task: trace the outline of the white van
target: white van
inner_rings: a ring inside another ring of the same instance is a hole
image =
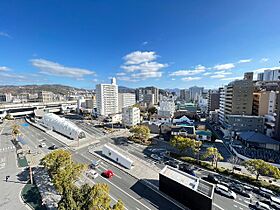
[[[270,199],[271,201],[270,202],[272,207],[277,208],[275,209],[280,209],[280,197],[271,196]]]

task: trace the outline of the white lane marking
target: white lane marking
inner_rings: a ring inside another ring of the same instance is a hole
[[[100,163],[106,167],[108,167],[108,165],[103,162]]]
[[[241,201],[243,200],[241,198],[237,198]]]
[[[151,210],[151,209],[142,203],[132,196],[130,195],[119,187],[113,183],[109,180],[101,176],[100,175],[101,178],[110,183],[115,187],[128,196],[137,202],[141,205],[150,210]],[[89,160],[89,158],[88,158],[82,154],[83,157]]]
[[[236,205],[233,206],[236,208],[238,208],[238,206]]]
[[[232,200],[242,206],[246,207],[247,208],[249,207],[247,206],[246,205],[235,200]]]
[[[224,210],[224,209],[215,203],[213,203],[213,205],[222,210]]]
[[[242,207],[238,207],[242,210],[244,209]]]

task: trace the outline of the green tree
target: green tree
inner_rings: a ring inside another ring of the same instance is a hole
[[[125,208],[123,203],[122,200],[119,199],[115,205],[113,206],[113,210],[124,210]]]
[[[244,165],[247,170],[256,175],[256,180],[258,180],[260,175],[264,176],[268,176],[273,177],[279,179],[280,177],[280,170],[276,167],[268,163],[263,160],[259,159],[252,159],[244,162]]]
[[[179,150],[181,154],[189,147],[191,147],[193,142],[192,143],[192,139],[181,136],[177,135],[179,136],[174,136],[171,138],[170,143],[171,145]]]
[[[21,132],[19,126],[20,125],[14,124],[12,127],[12,134],[15,140],[20,134],[21,134]]]
[[[109,186],[106,184],[102,183],[98,183],[94,185],[92,191],[92,200],[91,207],[94,209],[110,209],[111,197],[110,199],[109,192]]]
[[[62,195],[62,199],[59,201],[58,205],[58,209],[61,210],[77,210],[78,208],[77,204],[73,197],[73,190],[71,189],[66,188],[63,193]]]
[[[198,141],[194,139],[190,140],[192,141],[191,144],[191,148],[194,154],[194,157],[195,155],[198,163],[199,161],[200,150],[201,148],[202,142],[200,141]]]
[[[147,126],[143,125],[139,125],[132,127],[129,131],[133,133],[133,139],[139,140],[144,143],[149,139],[150,135],[150,130]]]
[[[157,108],[153,106],[154,107],[150,107],[148,110],[148,112],[150,116],[156,113],[157,113]]]
[[[215,163],[215,168],[217,169],[218,160],[219,161],[224,159],[222,155],[219,152],[217,148],[213,147],[208,147],[210,148],[207,148],[205,155],[204,153],[204,158],[210,158],[212,162],[212,167]]]

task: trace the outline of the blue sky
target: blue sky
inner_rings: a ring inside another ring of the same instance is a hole
[[[247,71],[261,72],[265,68],[279,67],[280,53],[280,0],[234,0],[215,0],[211,1],[199,0],[194,1],[188,0],[144,0],[140,1],[134,0],[84,0],[80,1],[64,0],[56,0],[40,1],[36,0],[22,1],[7,0],[0,2],[0,85],[9,84],[36,84],[57,83],[92,89],[97,83],[109,82],[109,78],[113,76],[117,77],[119,85],[134,87],[153,85],[162,88],[186,88],[195,85],[213,88],[223,85],[234,79],[239,78]]]

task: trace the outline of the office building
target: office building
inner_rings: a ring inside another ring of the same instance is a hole
[[[257,76],[257,80],[259,81],[263,81],[264,79],[264,73],[258,73]]]
[[[114,114],[118,112],[118,87],[116,83],[116,79],[112,77],[111,84],[97,84],[96,87],[96,101],[97,111],[97,115],[107,116],[110,114]]]
[[[155,95],[153,94],[145,94],[143,97],[143,101],[141,101],[147,105],[145,106],[150,106],[155,104]]]
[[[173,100],[171,99],[164,99],[159,102],[158,116],[159,114],[159,116],[168,117],[172,117],[174,116],[175,108],[175,104]]]
[[[126,107],[122,109],[122,121],[124,126],[126,126],[131,127],[136,125],[140,123],[140,109],[136,107],[130,106],[131,107]]]
[[[118,93],[118,106],[119,112],[121,112],[123,108],[135,105],[136,103],[136,97],[134,93]]]
[[[187,89],[183,89],[181,90],[180,91],[180,95],[179,99],[182,101],[186,102],[190,102],[191,100],[190,95],[190,91]]]
[[[148,102],[144,102],[145,98],[146,98],[147,101],[147,98],[151,98],[151,95],[155,95],[153,97],[153,104],[158,104],[159,102],[159,89],[155,87],[146,87],[144,88],[140,88],[136,89],[136,101],[138,102],[142,102],[146,103]],[[145,96],[148,95],[150,96]]]
[[[208,112],[213,111],[219,108],[220,94],[218,90],[208,90],[207,95],[207,100],[208,98],[207,105],[207,113],[210,113]]]
[[[191,101],[198,101],[200,95],[201,96],[203,93],[203,89],[205,88],[201,87],[194,86],[189,88],[190,96]]]
[[[226,86],[219,89],[220,94],[219,101],[219,109],[218,113],[219,123],[222,124],[224,123],[225,111],[225,96]]]
[[[263,80],[266,81],[279,81],[280,79],[280,66],[279,68],[271,69],[264,70]]]
[[[12,97],[11,93],[6,93],[4,94],[0,94],[0,103],[4,102],[7,103],[11,102],[13,97]]]
[[[52,92],[46,91],[40,91],[38,94],[38,101],[41,102],[52,102],[54,97],[54,94]]]

